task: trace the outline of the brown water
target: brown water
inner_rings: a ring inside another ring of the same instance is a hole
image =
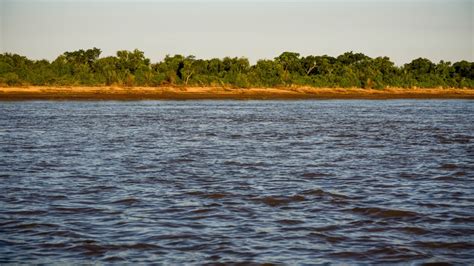
[[[232,262],[300,264],[311,263],[406,263],[445,262],[468,264],[474,261],[474,101],[451,101],[397,100],[393,101],[202,101],[169,102],[157,101],[131,102],[1,102],[0,110],[0,263],[162,262],[166,264]]]

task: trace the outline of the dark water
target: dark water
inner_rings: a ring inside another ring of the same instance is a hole
[[[474,261],[474,101],[436,101],[398,100],[394,101],[279,101],[93,102],[1,102],[0,109],[0,263],[19,262],[36,263],[121,262],[163,262],[167,264],[229,262],[242,262],[295,264],[332,262],[339,263],[404,263],[445,262],[468,264]]]

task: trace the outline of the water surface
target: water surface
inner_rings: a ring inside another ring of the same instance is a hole
[[[474,101],[445,101],[399,100],[389,101],[154,101],[132,102],[0,102],[0,263],[161,262],[168,264],[229,262],[284,263],[398,263],[450,262],[468,264],[474,260]]]

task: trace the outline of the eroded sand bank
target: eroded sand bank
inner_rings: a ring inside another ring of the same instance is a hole
[[[474,89],[446,88],[434,88],[430,89],[420,88],[389,88],[381,90],[371,89],[349,88],[322,88],[302,87],[280,88],[249,88],[245,89],[239,88],[209,87],[112,87],[108,86],[96,87],[46,87],[30,86],[28,87],[0,87],[0,100],[144,100],[148,99],[177,100],[212,99],[227,99],[246,100],[253,99],[257,100],[268,99],[282,100],[289,99],[474,99]]]

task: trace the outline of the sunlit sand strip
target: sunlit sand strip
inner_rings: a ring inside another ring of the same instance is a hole
[[[474,89],[450,88],[388,88],[379,90],[375,89],[347,88],[324,88],[302,87],[254,88],[201,87],[115,87],[111,86],[93,87],[82,87],[78,86],[68,87],[43,87],[31,86],[29,87],[0,87],[0,100],[46,100],[50,99],[65,100],[127,100],[158,99],[169,100],[214,99],[259,99],[279,100],[292,99],[474,99]]]

